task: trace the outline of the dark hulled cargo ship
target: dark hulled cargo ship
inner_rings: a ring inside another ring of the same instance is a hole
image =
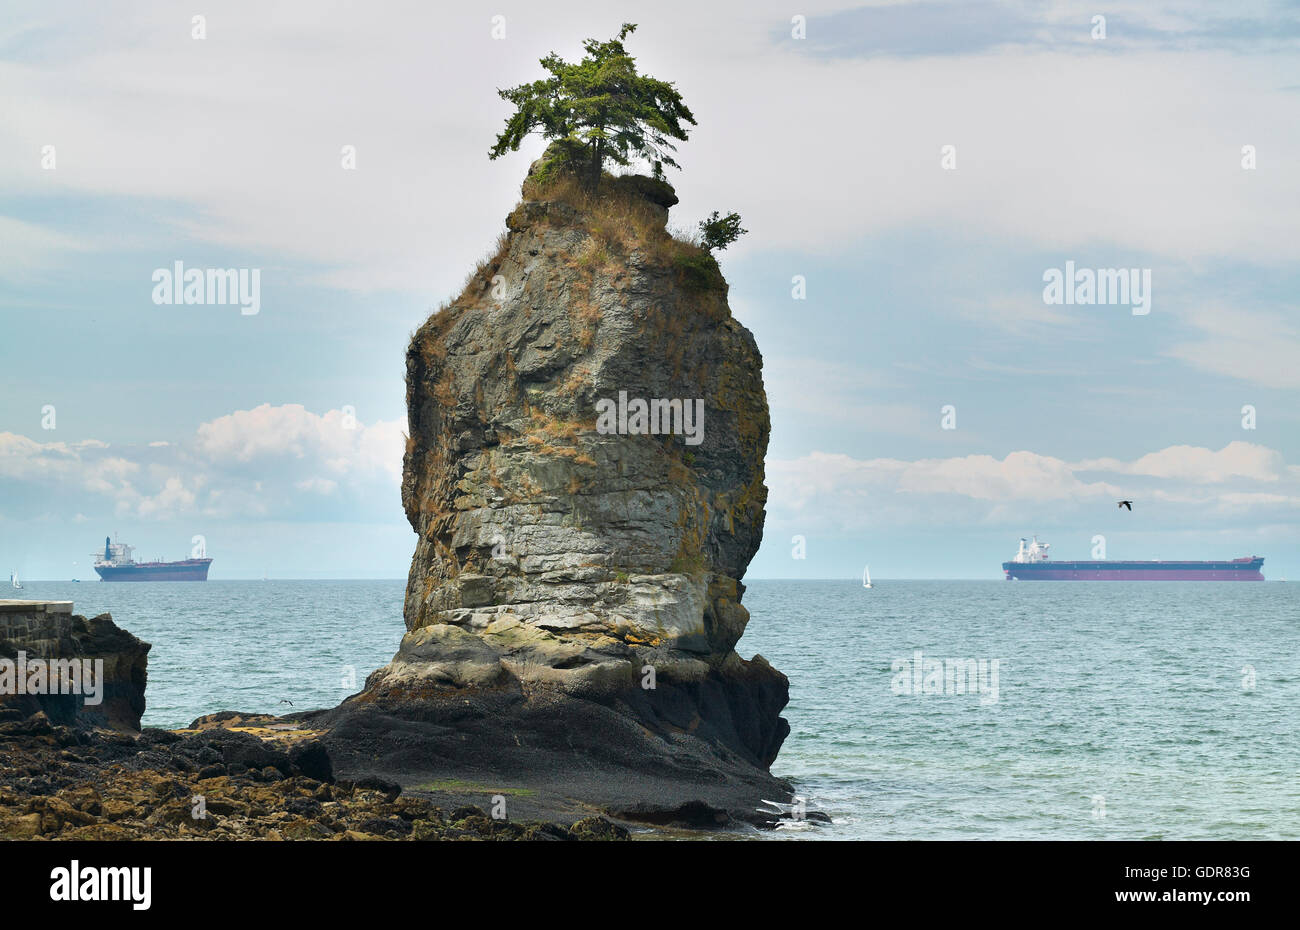
[[[143,582],[166,581],[206,581],[212,558],[198,558],[172,562],[136,562],[132,557],[132,546],[113,542],[106,537],[104,550],[93,554],[96,558],[93,568],[103,581],[138,581]]]
[[[1052,561],[1048,555],[1049,543],[1040,543],[1036,537],[1031,541],[1021,538],[1019,551],[1011,561],[1001,563],[1007,580],[1180,581],[1263,581],[1262,568],[1264,557],[1251,556],[1225,561]]]

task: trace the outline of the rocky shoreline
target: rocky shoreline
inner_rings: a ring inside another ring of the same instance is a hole
[[[116,625],[108,614],[90,618],[74,614],[69,602],[0,600],[0,794],[0,840],[137,840],[141,839],[278,840],[625,839],[629,831],[601,817],[584,816],[556,823],[521,817],[495,816],[474,804],[435,802],[431,795],[413,796],[393,781],[373,776],[339,778],[319,732],[273,716],[223,712],[201,717],[184,730],[142,729],[149,645]]]
[[[271,717],[225,714],[201,719],[185,731],[146,729],[138,735],[54,724],[42,712],[0,724],[0,840],[318,840],[341,841],[414,840],[615,840],[629,838],[628,830],[603,818],[589,817],[567,824],[492,818],[487,810],[471,805],[443,807],[425,798],[404,796],[399,785],[376,778],[353,780],[335,779],[327,752],[317,739]]]
[[[183,730],[140,729],[149,646],[116,625],[108,615],[89,618],[73,614],[65,602],[7,602],[0,606],[0,661],[35,676],[35,668],[71,658],[100,668],[99,680],[82,682],[98,694],[92,701],[77,693],[0,693],[0,840],[622,840],[640,828],[722,829],[736,824],[727,808],[772,785],[722,779],[681,801],[681,772],[639,782],[610,775],[610,767],[581,763],[581,732],[570,707],[538,711],[529,739],[566,727],[576,749],[559,771],[530,762],[513,770],[493,735],[508,732],[482,707],[458,711],[458,727],[439,738],[403,732],[401,721],[324,711],[278,716],[222,712],[202,717]],[[446,752],[445,764],[422,768],[374,750],[410,735],[424,759]],[[776,826],[775,817],[755,813],[740,819],[763,826]],[[589,746],[609,745],[608,734],[591,733]],[[385,732],[367,735],[363,720],[373,720]]]

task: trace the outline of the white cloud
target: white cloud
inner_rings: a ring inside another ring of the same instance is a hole
[[[1285,153],[1300,148],[1300,96],[1279,87],[1286,64],[1279,52],[1223,50],[1099,52],[1086,42],[1048,52],[1013,48],[973,55],[859,60],[826,57],[788,38],[789,5],[771,3],[661,4],[628,43],[647,72],[676,81],[701,123],[681,150],[679,223],[724,205],[742,210],[752,233],[736,249],[845,250],[860,237],[916,226],[1061,250],[1105,242],[1128,254],[1152,251],[1179,258],[1228,255],[1251,262],[1294,263],[1300,252],[1294,229],[1300,174],[1285,169]],[[484,154],[509,111],[493,90],[538,76],[537,58],[552,50],[575,58],[581,36],[610,34],[621,17],[592,17],[589,2],[554,3],[544,18],[512,12],[506,41],[493,42],[482,10],[415,3],[390,3],[380,17],[369,7],[301,2],[229,7],[210,19],[208,40],[195,43],[169,6],[158,1],[99,18],[88,40],[84,10],[46,11],[46,28],[17,38],[47,52],[0,63],[6,117],[0,139],[9,152],[34,152],[53,139],[60,146],[58,171],[42,171],[36,156],[7,161],[0,190],[139,198],[166,204],[184,231],[213,243],[317,263],[323,280],[344,288],[449,288],[491,239],[516,196],[529,154],[489,162]],[[1239,148],[1247,142],[1260,146],[1260,170],[1241,171]],[[940,170],[939,148],[957,145],[958,170]],[[358,170],[340,169],[340,147],[357,145]],[[65,250],[73,243],[27,239],[28,249]]]
[[[173,476],[166,479],[163,488],[155,495],[141,498],[135,505],[135,512],[141,519],[156,519],[174,516],[190,511],[196,502],[196,494],[192,490],[185,488],[181,478]]]
[[[96,456],[77,461],[84,477],[84,487],[89,491],[112,496],[136,496],[131,484],[131,478],[140,471],[140,465],[121,457],[100,458]]]
[[[400,481],[404,440],[400,423],[379,421],[368,426],[336,409],[317,416],[300,405],[264,406],[238,411],[200,425],[191,441],[112,448],[99,441],[42,443],[13,433],[0,433],[0,481],[12,481],[17,487],[3,498],[12,506],[26,500],[46,500],[48,507],[89,511],[95,500],[106,501],[117,517],[160,521],[190,515],[263,517],[276,513],[318,513],[322,497],[344,504],[369,501],[377,494],[392,495]]]
[[[1261,446],[1235,441],[1219,451],[1187,446],[1169,447],[1128,462],[1104,458],[1076,463],[1027,451],[1015,451],[1000,459],[987,455],[906,461],[894,459],[859,460],[846,455],[815,452],[797,459],[772,461],[768,463],[769,507],[773,525],[860,531],[883,525],[969,525],[995,523],[1038,525],[1083,511],[1098,515],[1111,512],[1115,500],[1128,495],[1159,504],[1152,519],[1165,520],[1239,517],[1300,509],[1300,469],[1284,466],[1279,453]],[[1132,491],[1135,478],[1142,480],[1140,495]]]
[[[987,455],[971,455],[959,458],[921,460],[909,464],[899,477],[896,491],[930,494],[955,494],[980,500],[999,501],[1015,498],[1039,501],[1076,498],[1082,495],[1113,496],[1114,488],[1107,484],[1081,482],[1063,460],[1026,451],[1016,451],[999,460]]]
[[[317,416],[296,403],[277,406],[263,404],[251,410],[238,411],[201,425],[197,433],[196,451],[212,461],[247,463],[288,458],[317,462],[339,477],[385,473],[395,480],[400,480],[403,450],[402,425],[397,421],[380,421],[369,427],[336,409]]]
[[[88,451],[106,449],[108,444],[93,440],[68,443],[62,442],[40,442],[21,435],[8,432],[0,432],[0,479],[7,478],[22,480],[65,477],[77,471],[82,454]],[[110,471],[120,470],[120,465],[109,464]]]
[[[1284,477],[1285,467],[1281,453],[1263,446],[1242,441],[1233,441],[1218,451],[1185,445],[1175,446],[1142,456],[1134,462],[1126,463],[1112,458],[1088,460],[1069,466],[1075,471],[1091,472],[1096,471],[1174,479],[1201,484],[1224,482],[1234,478],[1244,478],[1264,482],[1275,482]]]
[[[1067,463],[1055,458],[1022,451],[1011,453],[1001,460],[985,455],[906,461],[894,459],[859,460],[846,455],[814,452],[795,460],[772,461],[767,470],[774,500],[779,492],[781,506],[799,508],[817,499],[838,497],[859,498],[896,494],[917,495],[955,495],[983,501],[998,501],[1006,499],[1055,500],[1083,495],[1113,495],[1114,487],[1103,483],[1086,483],[1076,478]]]

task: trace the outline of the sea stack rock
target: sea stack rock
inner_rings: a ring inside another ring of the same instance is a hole
[[[406,358],[409,426],[402,490],[406,514],[418,537],[405,598],[406,634],[392,663],[370,675],[364,691],[333,712],[335,757],[364,731],[388,744],[374,749],[390,772],[472,772],[530,783],[562,778],[573,797],[617,813],[640,809],[651,820],[690,802],[739,815],[762,793],[788,788],[766,773],[790,728],[780,714],[788,699],[788,680],[759,656],[744,661],[734,649],[748,622],[741,579],[761,540],[766,496],[763,467],[770,421],[755,340],[729,313],[726,283],[710,253],[665,231],[668,208],[678,201],[670,185],[644,176],[604,177],[597,194],[541,161],[534,164],[496,252],[472,273],[462,294],[427,320],[413,336]]]

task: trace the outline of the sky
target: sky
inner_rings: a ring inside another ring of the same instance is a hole
[[[583,37],[609,38],[624,20],[640,24],[626,44],[644,72],[676,83],[700,123],[679,148],[671,225],[687,230],[713,210],[739,210],[750,233],[720,256],[734,315],[756,335],[772,414],[766,534],[750,578],[874,578],[999,578],[1020,537],[1038,533],[1057,557],[1123,559],[1265,557],[1268,578],[1300,577],[1300,9],[1296,3],[994,3],[715,3],[221,3],[206,5],[199,39],[192,11],[161,2],[13,2],[0,11],[0,562],[29,579],[92,578],[89,554],[115,533],[145,557],[185,558],[201,535],[216,578],[404,578],[415,542],[400,505],[406,340],[493,245],[541,140],[495,162],[485,155],[510,110],[494,90],[537,78],[547,52],[579,58]],[[185,266],[259,269],[259,308],[154,303],[154,271]],[[1047,304],[1044,274],[1074,267],[1150,273],[1149,313],[1121,304]]]

